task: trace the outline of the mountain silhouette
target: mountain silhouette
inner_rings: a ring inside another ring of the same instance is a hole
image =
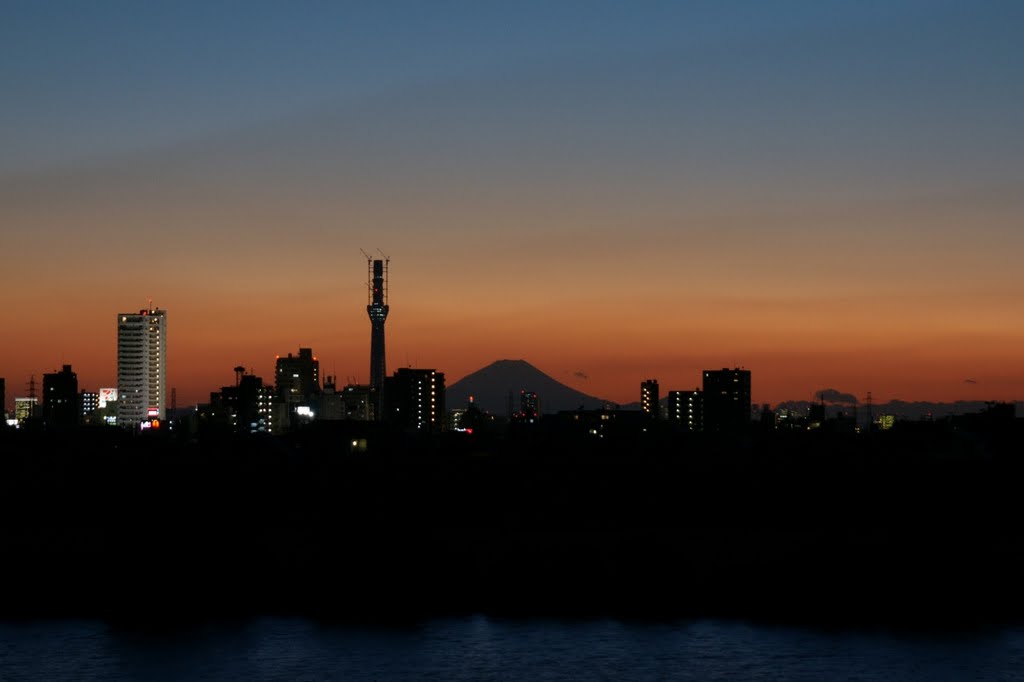
[[[542,413],[549,414],[567,410],[600,408],[606,402],[578,391],[555,380],[524,360],[505,359],[497,361],[458,380],[446,389],[446,401],[449,408],[465,407],[471,394],[477,406],[482,410],[501,416],[506,416],[508,409],[508,395],[512,392],[514,409],[519,410],[520,391],[535,392],[538,396]]]

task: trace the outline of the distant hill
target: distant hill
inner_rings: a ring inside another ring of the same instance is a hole
[[[870,409],[875,416],[885,414],[892,415],[902,419],[915,420],[930,418],[941,418],[953,415],[959,415],[982,412],[986,406],[985,401],[957,401],[949,403],[921,401],[892,400],[884,403],[875,403]],[[848,413],[855,409],[859,415],[866,415],[868,407],[863,403],[847,404],[834,404],[826,402],[826,415],[831,416],[840,411]],[[800,414],[806,414],[811,404],[809,401],[787,401],[777,404],[774,409],[788,409]],[[1016,402],[1016,412],[1018,416],[1024,415],[1024,403]]]
[[[520,391],[534,391],[539,397],[542,413],[549,414],[565,410],[601,408],[605,401],[578,391],[555,380],[524,360],[512,360],[506,359],[497,361],[464,377],[446,388],[446,401],[448,409],[466,406],[470,395],[474,396],[475,403],[482,410],[501,416],[506,416],[509,391],[513,392],[514,406],[518,410]]]

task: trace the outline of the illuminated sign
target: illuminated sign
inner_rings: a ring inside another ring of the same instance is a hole
[[[159,416],[159,409],[154,407],[149,407],[147,411],[147,416],[151,417],[155,417]]]
[[[308,406],[298,406],[295,411],[297,415],[312,418],[314,415],[312,408]]]
[[[100,408],[106,407],[108,402],[116,402],[118,399],[118,388],[100,388],[98,394],[98,404]]]

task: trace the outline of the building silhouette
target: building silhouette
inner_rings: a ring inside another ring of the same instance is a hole
[[[376,402],[375,413],[380,414],[382,394],[385,390],[386,367],[385,344],[385,324],[389,311],[387,286],[388,282],[388,260],[368,260],[368,299],[367,311],[371,324],[370,375],[370,387],[376,391],[374,395]]]
[[[418,433],[436,433],[445,430],[447,415],[445,405],[445,375],[432,369],[401,368],[385,381],[384,399],[386,407],[387,421],[397,428]]]
[[[703,375],[703,414],[704,430],[711,432],[736,432],[744,430],[749,426],[751,419],[751,374],[749,370],[724,368],[720,370],[704,370]]]
[[[348,384],[341,391],[345,419],[361,421],[373,421],[377,419],[378,391],[367,385]]]
[[[99,393],[94,391],[88,391],[84,389],[80,391],[78,399],[78,406],[80,422],[84,424],[95,423],[99,406]]]
[[[467,413],[467,408],[454,408],[448,411],[447,428],[450,431],[455,431],[462,432],[466,431],[465,420],[465,416]]]
[[[649,379],[641,382],[641,410],[652,418],[658,418],[659,414],[659,385],[657,380],[653,379]]]
[[[240,434],[275,433],[277,429],[276,401],[273,387],[265,385],[261,377],[245,372],[243,368],[235,368],[241,370],[236,373],[236,385],[222,387],[221,392],[211,393],[210,407],[213,414],[220,413],[230,425],[233,431]]]
[[[822,396],[819,394],[819,400],[810,404],[808,411],[808,427],[812,429],[821,427],[826,419],[826,407]]]
[[[559,411],[551,419],[556,425],[556,429],[564,433],[569,433],[589,439],[616,441],[625,441],[640,437],[650,425],[650,415],[638,410],[626,410],[604,407],[599,409],[582,409],[567,411]]]
[[[667,395],[667,420],[679,425],[686,431],[699,432],[703,430],[703,393],[699,388],[689,391],[669,391]]]
[[[302,419],[311,419],[320,399],[321,390],[319,361],[310,348],[299,348],[298,355],[277,356],[275,364],[275,391],[278,404],[283,406],[278,427],[286,429]]]
[[[162,420],[166,418],[167,388],[166,380],[167,330],[167,315],[165,310],[149,308],[141,310],[137,313],[118,313],[117,423],[122,426],[135,428],[145,421],[156,418]]]
[[[38,405],[38,399],[34,397],[15,397],[15,419],[19,427],[36,416]]]
[[[5,378],[0,377],[0,417],[6,418],[6,399],[5,382]]]
[[[520,416],[522,420],[529,422],[536,421],[540,416],[540,401],[536,392],[522,390],[520,394]]]
[[[336,383],[336,377],[329,375],[325,377],[316,412],[317,420],[336,421],[345,419],[344,395],[338,390]]]
[[[101,387],[98,391],[98,406],[95,415],[95,421],[107,425],[117,425],[118,392],[116,387]]]
[[[63,365],[61,372],[43,373],[43,418],[45,426],[49,428],[66,428],[76,426],[79,422],[78,397],[78,383],[76,373],[72,371],[71,365]]]
[[[321,392],[319,369],[319,360],[314,356],[311,348],[299,348],[298,355],[277,356],[275,366],[275,382],[277,395],[281,401],[287,404],[305,403],[312,402]]]

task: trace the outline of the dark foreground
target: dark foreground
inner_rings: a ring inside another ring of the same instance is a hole
[[[1015,432],[996,435],[928,432],[872,434],[769,433],[736,439],[642,440],[608,443],[522,437],[488,441],[457,438],[421,442],[393,439],[369,454],[348,454],[345,433],[313,431],[288,438],[183,443],[171,438],[129,438],[106,432],[5,435],[0,442],[0,618],[76,616],[139,619],[272,615],[388,620],[480,612],[515,616],[734,617],[838,623],[967,625],[1021,620],[1024,615],[1024,458]]]

